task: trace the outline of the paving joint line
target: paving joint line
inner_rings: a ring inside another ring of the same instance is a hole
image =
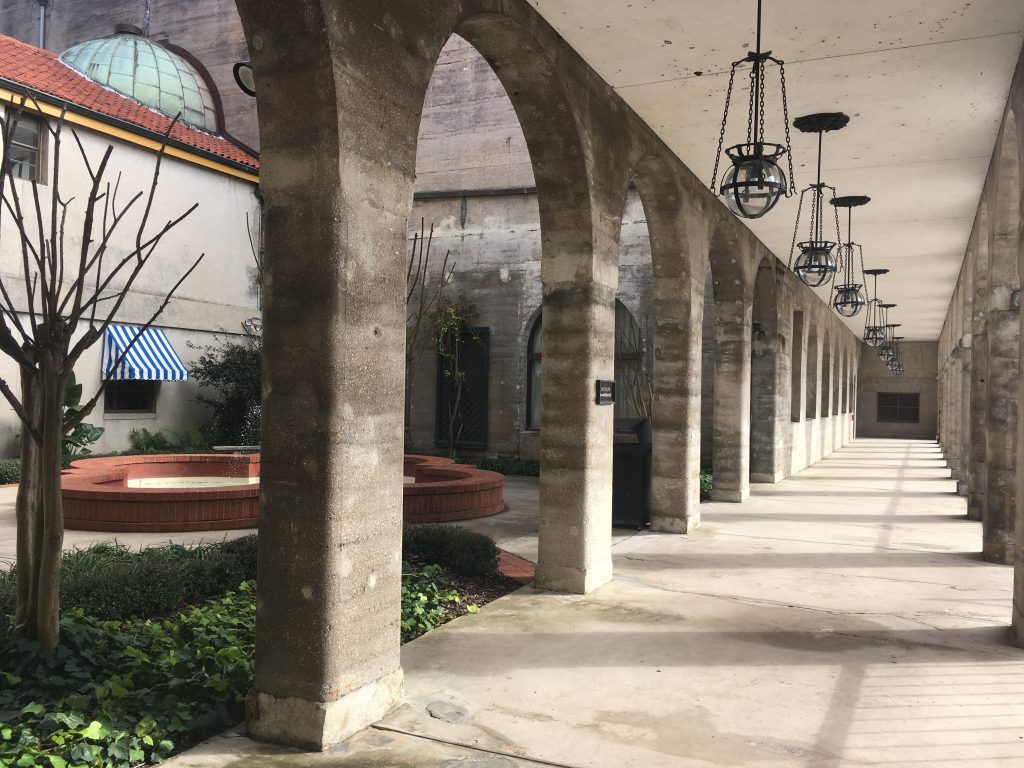
[[[379,724],[375,724],[370,727],[376,730],[394,733],[481,753],[544,766],[552,768],[583,768],[583,766],[549,761],[542,758],[530,757],[500,750],[487,748],[462,742],[421,733],[416,733],[397,727]]]

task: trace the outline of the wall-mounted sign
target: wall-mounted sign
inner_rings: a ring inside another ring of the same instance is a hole
[[[606,380],[596,380],[596,405],[612,405],[615,401],[615,382]]]

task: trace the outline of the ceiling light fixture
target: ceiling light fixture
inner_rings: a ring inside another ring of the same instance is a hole
[[[741,64],[750,63],[750,91],[746,143],[734,145],[725,150],[732,164],[723,176],[717,192],[721,194],[730,210],[738,216],[752,219],[761,217],[774,207],[779,198],[790,194],[787,177],[777,162],[785,155],[788,161],[789,179],[793,180],[793,170],[784,66],[784,62],[761,50],[762,0],[757,0],[756,51],[748,52],[744,58],[732,63],[723,118],[710,188],[712,192],[716,192],[719,164],[721,160],[734,80],[737,69]],[[780,73],[783,117],[785,128],[785,145],[765,141],[765,101],[764,86],[765,66],[768,61],[777,64]]]
[[[867,204],[871,199],[866,196],[833,197],[831,204],[837,208],[846,208],[848,213],[848,229],[847,242],[841,244],[838,250],[837,277],[832,296],[831,304],[839,314],[845,317],[854,317],[863,309],[867,301],[862,290],[864,286],[863,248],[852,240],[852,209]],[[862,282],[856,282],[858,263]]]
[[[888,269],[875,268],[864,270],[865,275],[874,277],[874,288],[873,295],[868,297],[866,306],[865,327],[863,339],[868,346],[877,347],[885,341],[883,312],[881,308],[881,302],[878,296],[877,280],[879,275],[888,274]]]
[[[790,266],[803,283],[811,287],[819,287],[830,282],[838,268],[832,251],[841,240],[837,209],[835,213],[836,241],[826,240],[824,234],[824,190],[829,189],[835,197],[835,188],[823,183],[821,179],[823,133],[842,129],[849,121],[849,117],[842,113],[817,113],[796,118],[793,125],[803,133],[818,133],[817,177],[816,183],[811,184],[801,192],[790,256]],[[809,239],[798,243],[800,220],[805,198],[809,193],[811,202]],[[793,258],[797,248],[800,252],[794,264]]]

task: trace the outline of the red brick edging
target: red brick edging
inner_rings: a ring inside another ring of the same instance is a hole
[[[108,457],[75,461],[62,475],[65,528],[81,530],[154,533],[257,528],[259,511],[259,484],[200,488],[126,488],[127,480],[139,478],[198,476],[250,478],[260,476],[260,454],[231,455],[217,454],[171,454]],[[505,479],[501,474],[458,464],[447,458],[407,455],[404,464],[405,475],[415,477],[416,483],[404,485],[404,519],[408,522],[442,522],[464,520],[496,514],[504,510],[503,491]]]

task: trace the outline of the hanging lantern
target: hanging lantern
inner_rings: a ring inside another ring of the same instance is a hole
[[[864,274],[874,278],[874,287],[873,296],[867,297],[865,317],[865,329],[863,339],[868,346],[877,347],[883,343],[885,339],[884,323],[882,303],[878,297],[877,279],[879,275],[887,274],[890,270],[877,268],[864,270]]]
[[[824,192],[827,188],[835,196],[835,188],[825,184],[821,181],[822,141],[824,133],[843,129],[849,121],[849,117],[842,113],[817,113],[796,118],[793,124],[801,133],[818,133],[817,181],[806,188],[801,192],[790,257],[790,266],[803,283],[811,287],[818,287],[829,283],[838,269],[834,250],[841,239],[837,212],[835,217],[836,229],[836,240],[826,239],[824,233],[825,225]],[[800,221],[805,199],[808,195],[810,200],[810,220],[809,237],[805,241],[797,242],[800,232]],[[799,252],[794,264],[793,257],[797,248]]]
[[[761,217],[774,207],[780,197],[790,195],[790,189],[786,176],[779,164],[781,157],[787,156],[789,179],[793,178],[792,160],[784,68],[784,62],[761,50],[761,34],[762,0],[757,0],[756,51],[748,52],[744,58],[732,63],[726,98],[726,102],[710,188],[721,195],[729,209],[737,216],[753,219]],[[746,63],[751,65],[746,143],[729,147],[725,151],[732,165],[723,175],[720,187],[716,190],[734,80],[738,66]],[[785,139],[785,145],[765,141],[765,117],[764,88],[765,66],[769,61],[778,66],[780,75]]]
[[[881,344],[878,349],[878,355],[884,362],[888,362],[894,358],[896,353],[894,339],[895,329],[901,325],[888,322],[888,310],[896,306],[895,304],[882,304],[881,307],[884,313],[885,323],[883,327],[884,336]]]
[[[847,241],[840,246],[837,268],[837,284],[834,288],[831,304],[839,314],[845,317],[855,317],[868,302],[862,290],[864,283],[863,255],[861,246],[852,241],[852,208],[867,205],[871,198],[864,196],[833,197],[830,203],[838,209],[845,208],[848,213],[848,230]],[[861,282],[856,282],[858,265],[860,270]]]

